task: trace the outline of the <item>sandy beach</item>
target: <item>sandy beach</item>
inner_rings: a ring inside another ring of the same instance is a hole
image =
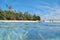
[[[23,20],[0,20],[0,22],[44,22],[42,21],[35,21]],[[53,22],[51,21],[43,21],[46,22]],[[52,21],[55,22],[60,22],[60,21]]]
[[[0,20],[0,22],[41,22],[39,21],[33,21],[21,20]]]

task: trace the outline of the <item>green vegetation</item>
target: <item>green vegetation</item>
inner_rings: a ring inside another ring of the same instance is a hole
[[[21,12],[17,12],[12,10],[1,10],[0,8],[0,20],[40,20],[40,16],[34,15],[36,14],[32,15],[27,12],[23,12],[25,13]]]

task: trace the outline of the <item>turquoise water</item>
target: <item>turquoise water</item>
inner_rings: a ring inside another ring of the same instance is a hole
[[[47,23],[33,22],[0,22],[0,40],[60,40],[60,23],[55,23],[57,22],[51,23]]]

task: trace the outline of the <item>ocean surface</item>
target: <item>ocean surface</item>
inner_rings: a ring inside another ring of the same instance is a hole
[[[52,22],[54,23],[50,22],[0,22],[0,40],[60,40],[60,23],[58,22]]]

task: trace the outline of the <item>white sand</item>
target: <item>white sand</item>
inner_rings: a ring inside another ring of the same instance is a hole
[[[23,20],[0,20],[0,22],[40,22],[38,21],[29,21],[25,20],[27,21]]]
[[[44,22],[42,21],[34,21],[22,20],[0,20],[0,22]],[[47,22],[53,22],[51,21],[44,21]],[[60,22],[60,21],[52,21],[55,22]]]

